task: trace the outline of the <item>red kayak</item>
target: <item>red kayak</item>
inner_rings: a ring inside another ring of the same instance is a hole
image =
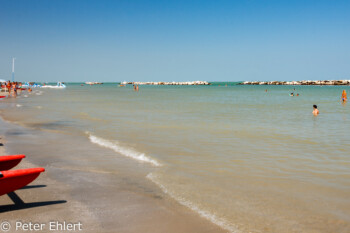
[[[45,171],[45,169],[43,168],[31,168],[29,169],[16,170],[6,171],[1,171],[0,174],[0,196],[14,191],[23,187],[27,185],[36,179],[40,174],[40,173]]]
[[[0,96],[0,98],[5,98],[7,96]]]
[[[0,171],[8,170],[18,165],[25,156],[25,155],[20,154],[22,155],[12,155],[0,156]]]

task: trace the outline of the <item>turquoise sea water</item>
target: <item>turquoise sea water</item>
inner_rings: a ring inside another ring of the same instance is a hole
[[[23,94],[18,98],[2,101],[7,107],[5,118],[20,122],[34,128],[56,131],[87,138],[96,146],[115,151],[115,156],[127,156],[139,166],[146,166],[152,171],[144,178],[151,180],[171,197],[209,220],[232,232],[350,232],[350,226],[350,105],[340,102],[341,91],[345,89],[350,93],[350,87],[328,86],[241,86],[234,83],[215,83],[210,86],[140,86],[140,92],[133,91],[132,86],[120,87],[116,84],[91,85],[69,84],[65,90],[37,89],[26,98]],[[313,103],[318,105],[320,115],[316,117],[311,114]],[[299,93],[300,96],[289,97],[290,92]]]

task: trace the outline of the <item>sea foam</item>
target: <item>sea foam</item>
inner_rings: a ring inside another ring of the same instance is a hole
[[[206,210],[204,210],[194,204],[194,203],[176,195],[172,192],[168,190],[165,186],[158,181],[156,176],[154,174],[150,173],[147,176],[148,180],[149,179],[159,187],[165,193],[182,205],[185,206],[198,214],[202,217],[206,219],[225,230],[232,233],[239,233],[242,231],[239,231],[237,227],[236,227],[230,223],[225,219],[221,218],[210,212]]]
[[[159,162],[154,159],[150,158],[143,153],[134,150],[134,149],[121,146],[117,141],[110,141],[93,135],[89,132],[85,132],[89,135],[89,138],[91,142],[103,147],[111,149],[118,153],[127,157],[129,157],[139,161],[144,162],[150,163],[155,166],[162,166]]]

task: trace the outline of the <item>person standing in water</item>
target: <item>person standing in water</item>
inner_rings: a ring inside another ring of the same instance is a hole
[[[346,102],[347,100],[347,94],[345,90],[343,90],[341,98],[343,102]]]
[[[314,116],[317,116],[319,114],[319,110],[317,109],[317,105],[313,105],[313,109],[314,109],[312,113],[313,113]]]

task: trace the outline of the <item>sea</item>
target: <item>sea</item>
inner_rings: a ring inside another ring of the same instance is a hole
[[[92,147],[102,149],[99,156],[103,157],[103,150],[114,154],[101,162],[98,169],[113,171],[113,159],[121,165],[125,160],[130,173],[140,169],[147,171],[144,179],[152,183],[167,196],[195,213],[229,232],[336,232],[341,233],[350,232],[350,103],[342,103],[340,98],[343,89],[350,93],[350,86],[260,86],[238,85],[232,82],[220,82],[207,86],[140,86],[139,91],[134,91],[132,85],[120,86],[116,82],[92,86],[79,83],[66,83],[66,89],[47,89],[35,88],[32,93],[23,92],[19,97],[0,100],[2,115],[5,120],[37,130],[47,131],[53,134],[74,136],[69,147],[86,139]],[[314,103],[318,106],[320,114],[314,117],[312,113]]]

